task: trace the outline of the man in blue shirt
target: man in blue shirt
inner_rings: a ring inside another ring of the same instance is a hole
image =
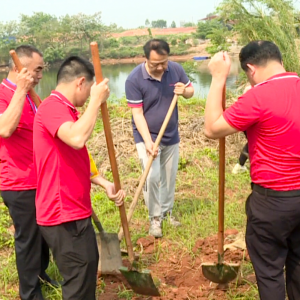
[[[174,203],[174,199],[176,175],[178,167],[179,151],[178,112],[178,107],[175,108],[158,149],[153,149],[154,144],[173,98],[174,94],[180,95],[186,98],[192,97],[194,93],[194,89],[191,84],[181,65],[168,60],[170,49],[168,43],[163,40],[157,39],[151,39],[144,46],[144,52],[146,57],[146,61],[135,68],[127,78],[125,88],[128,105],[132,110],[132,116],[133,134],[139,157],[144,168],[147,163],[148,155],[152,155],[157,158],[154,160],[145,184],[144,191],[144,199],[149,211],[150,225],[149,234],[158,237],[162,237],[161,220],[167,218],[173,226],[179,226],[180,222],[176,220],[172,215],[172,211]]]

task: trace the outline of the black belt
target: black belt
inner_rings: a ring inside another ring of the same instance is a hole
[[[265,188],[259,185],[252,183],[251,184],[252,190],[255,191],[260,194],[265,196],[276,197],[295,197],[300,196],[300,190],[281,191],[273,190],[274,189]]]

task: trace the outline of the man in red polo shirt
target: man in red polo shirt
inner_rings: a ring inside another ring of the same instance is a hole
[[[230,67],[230,59],[227,53],[217,53],[212,59],[209,65],[212,76],[212,82],[207,101],[205,113],[205,135],[210,138],[220,138],[241,131],[246,131],[248,140],[252,185],[252,192],[246,202],[247,225],[246,234],[246,242],[250,257],[256,274],[260,298],[264,300],[285,300],[284,266],[286,271],[286,288],[289,300],[300,300],[300,141],[299,137],[300,133],[300,79],[296,73],[287,73],[283,67],[281,53],[276,45],[268,41],[252,41],[242,49],[239,56],[241,65],[253,87],[223,113],[222,106],[222,92]]]
[[[96,281],[98,262],[98,251],[95,233],[91,224],[90,173],[90,162],[88,153],[85,145],[92,132],[97,119],[100,106],[109,97],[108,79],[104,80],[100,85],[93,84],[94,72],[93,65],[89,62],[74,55],[63,62],[58,72],[56,89],[40,106],[34,121],[34,154],[38,178],[36,202],[37,222],[44,237],[50,247],[64,281],[62,285],[63,300],[95,300]],[[103,186],[111,199],[118,205],[122,204],[124,196],[124,191],[120,190],[116,195],[113,184],[98,176],[92,181]],[[78,112],[75,107],[82,107],[90,95],[90,100],[84,114],[78,120]]]
[[[19,57],[21,62],[26,68],[19,73],[11,60],[10,62],[10,69],[7,78],[3,80],[0,86],[0,185],[1,195],[13,221],[15,229],[15,242],[16,262],[19,278],[19,292],[22,300],[43,299],[39,281],[39,277],[48,281],[51,281],[45,272],[49,262],[49,249],[41,235],[36,222],[35,200],[36,186],[36,175],[33,166],[33,121],[37,109],[34,104],[28,93],[29,89],[37,85],[42,77],[42,72],[44,65],[42,53],[34,47],[27,45],[21,45],[15,50]]]

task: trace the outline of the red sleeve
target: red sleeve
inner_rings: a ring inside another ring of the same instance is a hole
[[[245,131],[251,126],[259,121],[261,113],[261,106],[257,98],[252,90],[250,90],[239,98],[236,102],[223,113],[223,116],[225,119],[231,126],[240,131]]]
[[[42,103],[40,107],[38,109],[40,112],[40,118],[42,123],[54,138],[56,136],[57,132],[61,125],[67,122],[75,122],[73,118],[70,110],[68,106],[61,102],[53,99],[52,100],[48,100],[46,103]]]

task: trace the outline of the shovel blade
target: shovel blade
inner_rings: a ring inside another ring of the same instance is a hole
[[[200,266],[202,267],[202,272],[205,278],[215,283],[221,284],[225,284],[228,283],[236,278],[238,274],[240,266],[239,264],[223,264],[225,263],[219,264],[204,263]]]
[[[98,271],[102,274],[109,274],[111,275],[120,274],[119,268],[122,266],[122,260],[121,255],[120,244],[117,233],[104,233],[104,232],[96,235],[97,239],[98,248],[99,254],[99,258]]]
[[[124,276],[134,292],[138,294],[149,296],[160,296],[159,290],[158,290],[153,281],[151,274],[149,270],[144,270],[140,272],[133,270],[129,270],[125,267],[121,267],[120,270],[123,276]]]

